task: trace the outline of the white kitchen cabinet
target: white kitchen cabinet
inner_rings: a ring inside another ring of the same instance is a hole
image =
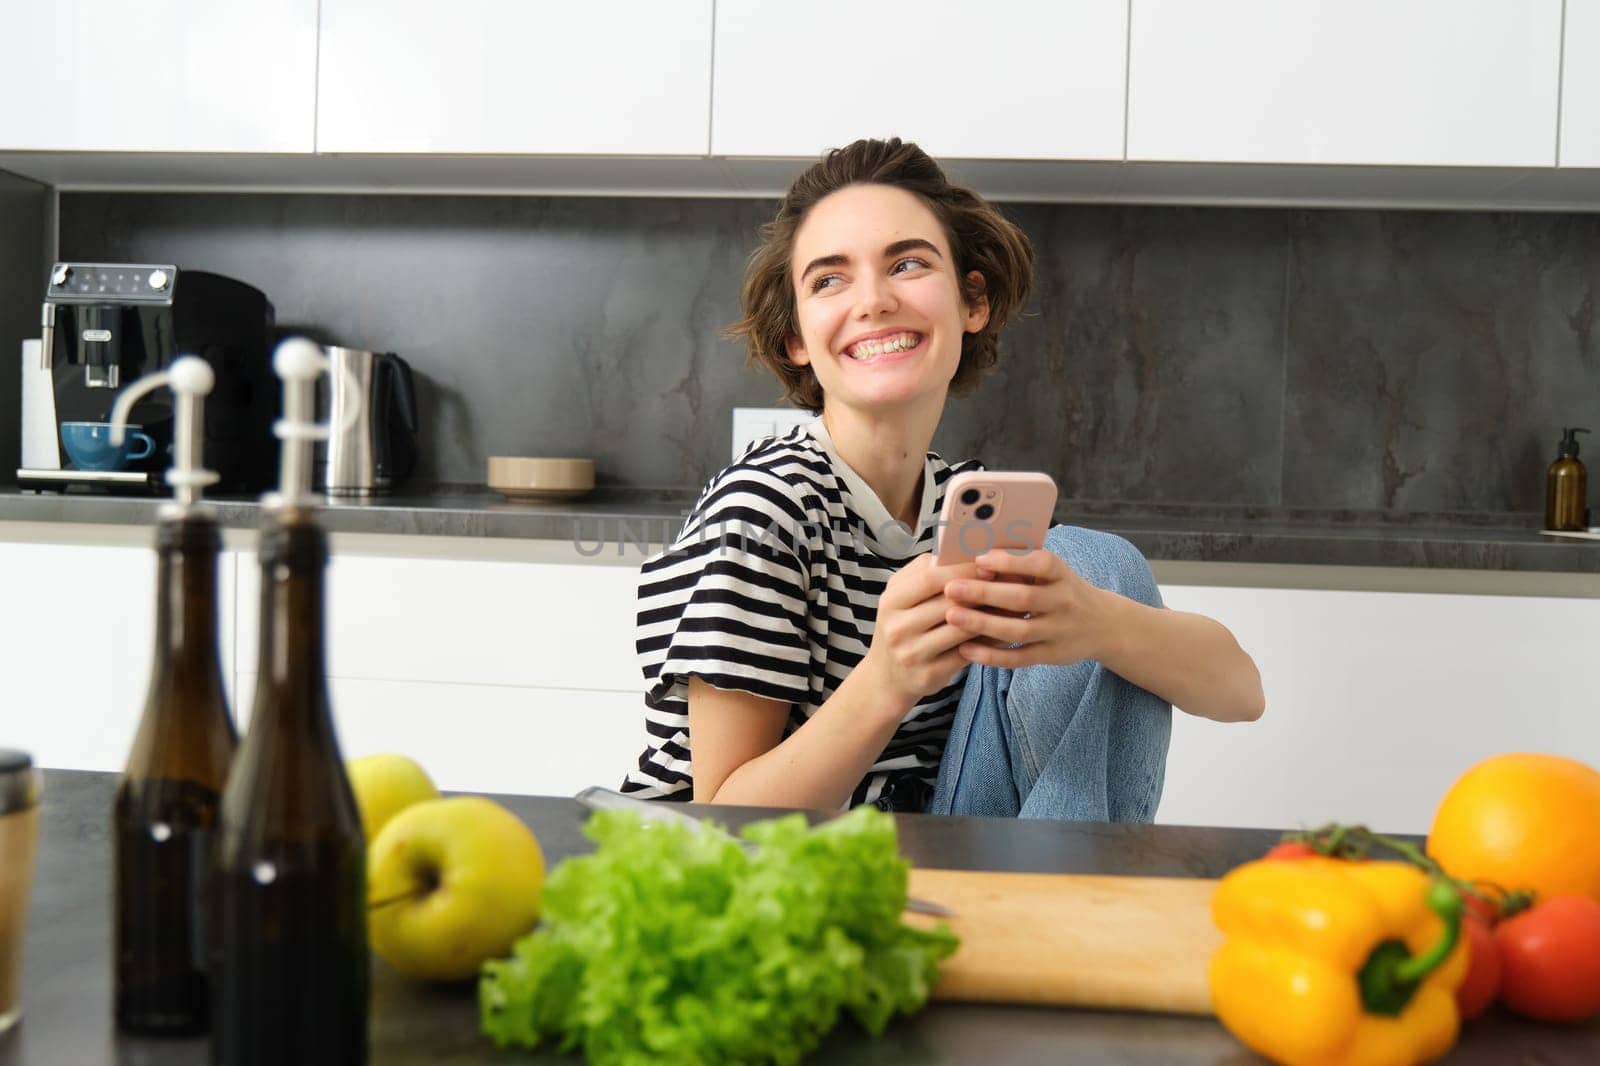
[[[1128,0],[994,0],[980,9],[962,0],[924,0],[912,9],[891,0],[861,0],[848,6],[821,8],[760,0],[719,0],[717,6],[712,151],[714,155],[811,157],[862,137],[902,136],[938,157],[1105,160],[1122,158]]]
[[[1130,160],[1316,164],[1455,165],[1549,167],[1555,162],[1562,0],[1134,0],[1130,23],[1127,156]]]
[[[414,0],[321,0],[317,150],[326,153],[390,153],[703,155],[707,152],[713,0],[590,0],[584,2],[465,0],[444,4]]]
[[[222,153],[308,153],[313,150],[316,88],[317,0],[164,0],[160,3],[132,4],[115,0],[57,0],[53,2],[0,4],[0,40],[6,43],[0,69],[0,149],[43,151],[209,152]]]
[[[0,746],[30,751],[40,766],[111,771],[122,770],[144,705],[154,650],[156,556],[151,548],[0,542],[0,588],[4,588],[5,608],[0,611],[0,648],[5,649],[5,691],[0,697]],[[232,677],[234,555],[226,551],[219,556],[218,585],[219,642],[225,677]]]
[[[1159,822],[1293,828],[1339,819],[1399,832],[1424,832],[1445,789],[1471,762],[1511,749],[1548,751],[1595,763],[1600,753],[1593,672],[1571,666],[1592,660],[1593,633],[1600,631],[1600,598],[1230,587],[1166,582],[1162,593],[1170,608],[1202,612],[1226,624],[1261,667],[1267,713],[1256,723],[1221,725],[1176,712]],[[642,683],[632,647],[636,567],[403,556],[335,553],[328,570],[326,631],[331,699],[345,755],[398,750],[420,759],[446,789],[563,794],[592,783],[615,784],[643,749]],[[0,634],[7,672],[0,704],[0,745],[30,749],[44,766],[115,771],[123,764],[142,706],[152,650],[155,555],[147,548],[0,540],[0,586],[7,593]],[[241,728],[247,724],[254,689],[259,581],[254,553],[226,551],[219,570],[220,644]]]
[[[347,759],[380,752],[399,752],[418,760],[441,789],[515,794],[570,795],[593,783],[616,789],[645,746],[642,696],[634,693],[333,678],[329,680],[329,698],[342,755]],[[254,690],[255,674],[241,674],[238,687],[247,694]]]
[[[1600,167],[1600,0],[1566,0],[1562,72],[1560,167]]]
[[[330,678],[492,686],[535,687],[641,693],[643,682],[632,640],[638,569],[628,567],[334,554],[327,571],[325,628]],[[254,554],[243,554],[239,568],[238,600],[250,608],[239,612],[238,669],[241,674],[256,671],[260,572]]]
[[[629,567],[333,554],[326,576],[325,637],[330,698],[342,751],[347,758],[389,750],[418,758],[441,788],[487,792],[568,795],[589,784],[617,785],[644,747],[643,684],[632,641],[637,569]],[[260,576],[256,556],[244,553],[238,569],[237,684],[245,726],[256,681]]]
[[[1600,631],[1600,603],[1598,599],[1170,586],[1162,588],[1168,607],[1204,613],[1226,623],[1259,666],[1266,694],[1266,713],[1257,723],[1223,725],[1175,712],[1165,789],[1156,821],[1174,824],[1309,828],[1330,821],[1365,822],[1378,830],[1425,833],[1448,785],[1471,764],[1496,753],[1523,750],[1552,752],[1600,765],[1600,715],[1595,714],[1594,634]]]

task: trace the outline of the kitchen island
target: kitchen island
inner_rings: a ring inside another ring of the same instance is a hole
[[[110,1005],[111,844],[108,833],[115,775],[51,770],[45,774],[39,854],[27,932],[21,1025],[0,1039],[0,1066],[198,1065],[209,1062],[206,1041],[123,1038],[113,1030]],[[934,1003],[916,1016],[894,1022],[880,1039],[869,1038],[847,1019],[811,1060],[838,1066],[860,1063],[1019,1063],[1052,1062],[1217,1066],[1259,1062],[1211,1019],[1115,1012]],[[1061,872],[1159,876],[1215,876],[1261,853],[1277,838],[1274,831],[948,818],[897,815],[903,852],[918,866],[1029,872]],[[472,987],[435,987],[406,982],[374,960],[370,1061],[379,1065],[578,1061],[573,1057],[496,1050],[478,1031],[476,999]],[[1536,1026],[1493,1011],[1468,1025],[1446,1064],[1573,1066],[1600,1061],[1600,1019],[1578,1027]],[[581,833],[584,810],[568,798],[499,797],[535,830],[550,864],[591,847]],[[772,811],[720,808],[717,815],[733,825],[772,815]]]

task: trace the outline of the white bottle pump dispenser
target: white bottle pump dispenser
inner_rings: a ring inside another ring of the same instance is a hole
[[[318,345],[304,338],[285,339],[274,354],[274,369],[283,384],[283,417],[274,423],[273,432],[281,440],[279,492],[265,496],[263,502],[270,506],[284,507],[310,504],[314,444],[352,427],[361,414],[357,387],[350,390],[352,401],[347,407],[342,424],[336,429],[315,420],[315,379],[324,372],[332,373],[332,364]],[[346,371],[346,376],[354,385],[355,379]]]
[[[142,396],[163,385],[170,386],[176,396],[173,461],[165,476],[167,483],[173,486],[178,510],[186,512],[200,505],[203,488],[218,481],[218,473],[201,467],[204,423],[204,400],[216,383],[214,373],[208,362],[194,356],[183,356],[173,361],[167,370],[145,376],[122,391],[112,410],[110,439],[113,446],[120,446],[124,438],[132,406]]]

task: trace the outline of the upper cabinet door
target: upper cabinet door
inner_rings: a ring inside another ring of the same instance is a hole
[[[1560,154],[1559,165],[1574,167],[1600,167],[1600,0],[1566,0]]]
[[[320,152],[383,153],[705,155],[708,149],[712,0],[518,0],[425,0],[322,0],[317,146]]]
[[[916,142],[935,156],[1030,159],[1122,159],[1128,0],[992,0],[980,6],[968,0],[856,0],[849,4],[806,7],[766,0],[718,0],[712,148],[714,155],[810,157],[859,138],[897,136]]]
[[[1562,0],[1133,0],[1131,26],[1127,157],[1138,160],[1343,164],[1550,166],[1554,163]]]
[[[140,4],[116,0],[55,0],[0,5],[0,41],[6,42],[0,75],[0,149],[51,151],[131,151],[255,153],[305,153],[313,151],[317,0],[177,0]]]

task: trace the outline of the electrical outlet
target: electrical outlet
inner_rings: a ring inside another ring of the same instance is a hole
[[[737,461],[752,442],[765,438],[785,434],[794,426],[814,421],[816,416],[806,411],[786,407],[774,408],[749,408],[735,407],[733,411],[732,438],[732,459]]]

